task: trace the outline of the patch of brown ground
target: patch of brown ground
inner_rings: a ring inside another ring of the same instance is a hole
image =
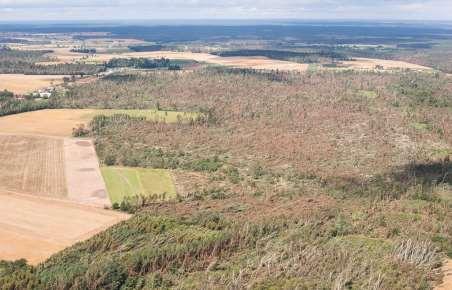
[[[5,189],[15,191],[25,192],[38,195],[45,195],[57,197],[66,197],[66,188],[63,146],[63,140],[52,138],[45,138],[29,136],[0,135],[0,189]]]
[[[380,59],[362,58],[357,58],[353,61],[343,61],[342,63],[347,69],[368,70],[374,70],[378,64],[386,70],[409,69],[413,70],[422,71],[432,70],[431,68],[403,61],[389,60]]]
[[[81,124],[87,124],[92,118],[94,110],[81,110],[63,109],[51,110],[49,109],[6,116],[0,118],[0,133],[19,134],[25,134],[62,137],[70,137],[74,128]]]
[[[32,92],[40,89],[59,84],[63,83],[63,75],[33,75],[11,74],[0,74],[0,90],[7,90],[13,92],[17,94],[24,94]]]
[[[62,201],[40,198],[8,192],[0,191],[0,259],[13,260],[25,258],[33,265],[43,261],[55,253],[78,242],[86,239],[119,222],[128,218],[126,214],[84,206]]]
[[[102,207],[111,205],[103,178],[101,174],[99,164],[92,140],[76,139],[71,139],[65,138],[64,143],[65,167],[68,192],[68,198],[79,203]]]
[[[451,290],[452,288],[452,259],[449,259],[445,261],[445,262],[442,269],[443,269],[444,276],[443,281],[439,286],[435,287],[435,290]]]

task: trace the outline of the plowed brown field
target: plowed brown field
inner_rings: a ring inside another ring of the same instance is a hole
[[[44,138],[28,136],[0,135],[0,189],[16,191],[40,195],[59,197],[63,197],[67,194],[64,163],[63,140],[52,138]]]

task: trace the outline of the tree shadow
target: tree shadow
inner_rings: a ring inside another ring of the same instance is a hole
[[[407,194],[413,194],[411,189],[416,189],[413,198],[429,199],[434,197],[432,194],[434,186],[445,184],[452,185],[452,162],[447,158],[440,161],[435,161],[420,163],[419,162],[407,164],[383,174],[376,175],[369,179],[365,179],[357,177],[337,178],[331,178],[326,181],[326,185],[337,193],[343,196],[372,197],[378,199],[397,199]]]
[[[443,184],[447,184],[452,185],[452,163],[448,157],[443,160],[439,161],[433,161],[426,163],[411,163],[406,165],[396,172],[392,174],[395,181],[411,184],[419,184],[431,186],[436,185]]]

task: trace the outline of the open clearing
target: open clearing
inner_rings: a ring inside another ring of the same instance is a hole
[[[0,189],[23,192],[38,195],[46,195],[56,197],[65,197],[67,192],[66,186],[65,175],[63,145],[63,140],[51,138],[43,138],[31,136],[20,136],[0,135]]]
[[[0,259],[11,260],[26,258],[30,263],[35,264],[43,261],[55,253],[65,248],[90,237],[112,225],[128,218],[126,214],[83,206],[56,200],[46,199],[0,191]]]
[[[5,135],[0,135],[0,190],[5,190],[41,196],[48,196],[72,201],[99,207],[111,206],[99,167],[96,153],[92,141],[83,139],[59,138],[25,135],[27,136]]]
[[[5,116],[0,118],[0,133],[19,134],[25,134],[49,136],[64,137],[68,137],[72,136],[73,129],[77,127],[81,124],[87,125],[95,115],[104,114],[102,115],[125,114],[137,117],[144,117],[150,120],[172,123],[194,119],[199,116],[199,113],[168,111],[144,110],[104,110],[82,109],[48,109]]]
[[[64,143],[65,166],[67,187],[68,189],[67,196],[70,200],[94,206],[103,207],[110,207],[111,203],[108,197],[106,188],[100,171],[99,164],[92,140],[76,139],[65,138]]]
[[[104,210],[103,207],[111,205],[101,173],[92,141],[88,140],[26,135],[24,136],[0,134],[0,259],[12,260],[25,258],[34,264],[43,261],[53,254],[77,242],[88,238],[114,224],[128,217],[124,214]]]
[[[0,133],[21,134],[28,134],[50,136],[68,137],[72,135],[72,130],[80,124],[85,124],[89,122],[91,118],[92,110],[69,110],[63,109],[61,110],[42,110],[6,116],[0,118]]]
[[[139,195],[144,196],[160,196],[165,193],[165,198],[171,198],[176,196],[176,190],[171,177],[167,170],[155,169],[130,168],[114,167],[105,167],[101,169],[105,180],[110,197],[112,203],[119,203],[124,200],[125,197],[131,197]]]
[[[63,82],[63,75],[34,75],[12,74],[0,74],[0,90],[7,90],[13,92],[17,94],[23,94],[32,92],[37,90],[43,88],[50,86],[59,84]]]
[[[400,70],[407,69],[419,71],[425,71],[432,70],[431,68],[415,64],[402,61],[390,60],[379,59],[363,58],[355,58],[355,61],[344,61],[340,62],[345,66],[346,69],[365,70],[374,70],[377,65],[382,66],[384,70]]]

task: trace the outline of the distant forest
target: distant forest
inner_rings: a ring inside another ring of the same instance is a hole
[[[5,74],[19,74],[42,75],[58,75],[62,74],[69,75],[81,75],[96,74],[106,69],[102,66],[90,64],[60,64],[42,65],[36,63],[52,61],[46,54],[52,52],[51,50],[41,50],[37,51],[25,50],[14,50],[2,45],[0,48],[0,73]]]
[[[224,57],[244,56],[251,57],[260,56],[274,59],[283,60],[288,60],[309,63],[318,61],[318,58],[330,58],[336,60],[349,60],[351,59],[344,54],[338,53],[332,50],[327,50],[315,52],[297,52],[293,51],[273,50],[253,50],[245,49],[241,50],[224,51],[212,53]]]
[[[70,24],[64,25],[5,24],[0,27],[0,32],[57,33],[108,32],[114,37],[143,39],[147,41],[166,42],[177,42],[205,40],[250,39],[273,40],[290,40],[312,44],[352,44],[356,43],[365,44],[394,44],[412,42],[424,42],[432,40],[452,39],[452,28],[444,25],[430,25],[422,26],[414,24],[358,22],[295,22],[288,25],[269,24],[257,25],[162,25],[157,26],[145,25],[125,26],[103,25],[82,25]]]

